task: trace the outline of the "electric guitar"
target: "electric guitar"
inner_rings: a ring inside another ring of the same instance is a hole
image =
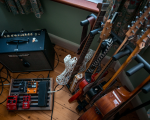
[[[111,44],[107,47],[109,48],[105,50],[107,51],[103,53],[106,53],[101,55],[103,56],[101,56],[96,60],[94,62],[95,56],[97,53],[97,52],[100,48],[103,41],[109,37],[111,30],[112,26],[112,22],[113,22],[117,14],[116,12],[112,20],[111,19],[107,20],[103,29],[100,35],[100,39],[101,39],[98,47],[91,61],[90,65],[86,71],[85,74],[85,79],[82,80],[79,85],[79,89],[78,92],[75,93],[69,100],[70,104],[72,102],[80,96],[83,92],[82,92],[84,87],[90,83],[91,81],[91,77],[95,69],[100,62],[106,55],[107,54],[109,49],[112,45],[113,42],[112,39],[108,42],[111,42],[108,44]],[[90,69],[92,68],[94,67],[94,69]]]
[[[66,85],[68,82],[70,78],[72,71],[73,73],[74,66],[75,66],[77,62],[77,58],[75,57],[71,58],[71,55],[70,54],[68,55],[64,58],[65,69],[61,74],[56,77],[56,82],[60,85]],[[87,63],[92,57],[94,53],[95,52],[91,49],[89,49],[88,52],[85,57],[83,63],[85,64],[82,64],[81,68],[80,66],[80,70],[84,70],[83,71],[86,69],[86,65]]]

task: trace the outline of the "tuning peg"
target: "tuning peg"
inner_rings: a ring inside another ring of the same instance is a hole
[[[145,20],[148,20],[147,17],[144,17]]]
[[[143,12],[142,11],[138,12],[140,13],[140,18],[142,16]]]
[[[150,2],[149,1],[147,5],[148,5],[149,8],[150,6]]]
[[[148,35],[147,36],[150,40],[150,36]]]
[[[130,27],[132,26],[128,25],[128,29],[130,29]]]
[[[140,21],[140,24],[143,25],[142,21]]]
[[[135,19],[137,21],[139,18],[137,15]]]
[[[132,21],[131,23],[132,27],[135,23],[135,21]]]
[[[139,29],[139,27],[137,26],[134,28]]]
[[[141,30],[141,35],[142,35],[146,32],[144,30]]]
[[[135,33],[133,29],[132,32],[133,33]]]
[[[101,22],[101,26],[103,27],[105,25],[104,22]]]
[[[146,11],[148,7],[146,6],[144,6],[144,13]]]
[[[149,29],[150,27],[150,25],[145,26]]]

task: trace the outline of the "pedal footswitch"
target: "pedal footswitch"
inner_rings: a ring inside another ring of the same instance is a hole
[[[30,94],[37,94],[38,88],[38,82],[34,81],[28,81],[27,89],[27,93]]]
[[[23,96],[23,100],[22,109],[29,109],[30,107],[31,100],[31,96],[29,95],[25,96]]]
[[[7,99],[7,105],[6,103],[7,110],[17,110],[17,102],[18,96],[8,96]]]

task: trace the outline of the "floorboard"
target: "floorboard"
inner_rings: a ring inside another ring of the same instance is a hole
[[[77,120],[82,113],[78,114],[76,110],[75,110],[78,104],[76,103],[78,102],[68,103],[68,100],[71,96],[70,92],[68,90],[65,85],[65,87],[60,91],[55,93],[54,98],[54,107],[53,120]],[[2,103],[4,104],[0,104],[0,120],[50,120],[51,116],[51,111],[7,111],[6,106],[6,102]],[[63,72],[65,68],[64,61],[64,57],[69,54],[72,56],[70,57],[75,57],[76,55],[76,53],[58,46],[55,46],[55,51],[57,52],[58,56],[58,58],[56,54],[55,57],[55,62],[54,66],[57,67],[53,70],[55,71],[50,71],[50,76],[48,77],[52,77],[54,80],[54,86],[57,86],[56,77]],[[9,72],[11,76],[12,79],[15,79],[18,75],[18,78],[47,78],[49,71],[43,71],[39,72],[32,72],[27,74],[13,73]],[[9,93],[9,87],[8,85],[4,87],[3,92],[0,96],[0,102],[6,99]],[[114,71],[111,67],[109,70],[109,73],[105,79],[105,80],[109,80],[114,73]],[[7,77],[7,73],[6,69],[3,69],[1,73],[1,76],[6,78]],[[134,120],[138,120],[138,119],[135,113],[130,116],[134,116],[134,118],[136,119]],[[122,118],[121,120],[125,120],[126,119],[130,120],[128,115],[126,118]],[[63,86],[58,86],[56,90],[61,88]],[[3,83],[7,84],[8,82],[6,81]],[[0,65],[0,69],[2,67],[1,63]],[[2,87],[0,85],[0,91]],[[10,78],[7,79],[10,81]],[[58,62],[58,66],[57,64]]]

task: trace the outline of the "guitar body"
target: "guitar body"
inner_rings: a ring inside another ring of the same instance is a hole
[[[89,83],[85,80],[87,79],[83,79],[80,83],[79,85],[79,89],[78,92],[77,92],[67,101],[70,103],[77,99],[82,93],[83,95],[83,91],[84,87],[88,85]],[[108,73],[107,71],[102,77],[102,78],[106,76]],[[92,78],[91,85],[92,85],[93,80],[94,82],[94,77],[90,77]],[[95,76],[99,73],[95,73],[95,74],[92,75]]]
[[[119,88],[114,90],[110,92],[109,93],[102,97],[94,103],[94,105],[81,116],[78,120],[101,120],[101,119],[103,120],[110,117],[122,104],[128,100],[130,94],[131,93],[124,88],[125,87],[121,87]],[[96,111],[99,111],[100,114],[96,114],[99,113]],[[92,118],[94,118],[93,115],[95,116],[95,119]],[[88,115],[89,114],[91,115]],[[92,117],[89,117],[90,116]],[[98,118],[100,119],[97,119]]]

